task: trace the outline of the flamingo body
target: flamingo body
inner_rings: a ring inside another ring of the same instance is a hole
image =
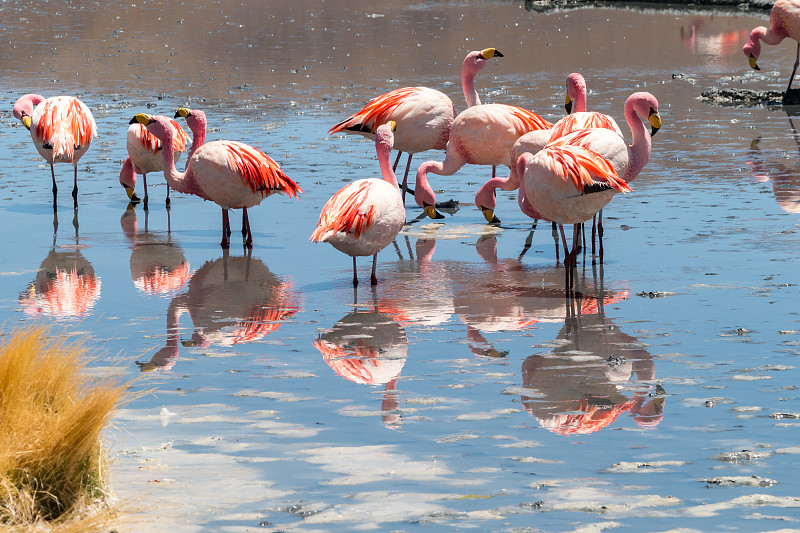
[[[790,87],[795,73],[800,62],[800,0],[777,0],[772,7],[769,28],[762,26],[757,27],[752,30],[749,37],[742,50],[749,60],[751,67],[756,70],[760,70],[757,64],[761,51],[761,41],[770,45],[777,45],[787,37],[798,41],[796,58],[787,91]]]
[[[392,242],[405,223],[405,209],[396,178],[389,160],[389,155],[392,148],[392,130],[395,126],[393,121],[379,127],[376,137],[376,149],[383,179],[361,179],[347,185],[334,194],[326,203],[322,209],[317,227],[310,237],[313,242],[328,242],[338,250],[353,257],[354,271],[354,285],[358,283],[355,268],[355,257],[373,255],[372,284],[376,284],[375,267],[378,252]]]
[[[149,133],[144,125],[139,123],[128,126],[126,144],[128,156],[120,173],[120,183],[126,190],[130,199],[134,201],[134,193],[136,182],[136,174],[143,174],[145,200],[148,196],[146,176],[150,172],[163,172],[163,159],[160,152],[162,147],[161,143],[156,137]],[[181,156],[186,150],[186,133],[176,121],[170,120],[171,125],[174,129],[173,144],[174,151],[173,162],[177,163]]]

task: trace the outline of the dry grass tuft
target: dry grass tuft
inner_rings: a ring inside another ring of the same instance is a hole
[[[97,531],[114,513],[107,503],[108,490],[105,484],[104,471],[107,460],[100,441],[100,434],[117,408],[130,399],[127,392],[128,385],[115,376],[105,376],[101,379],[90,377],[87,372],[88,357],[85,349],[80,344],[51,336],[46,328],[39,327],[26,330],[16,330],[7,335],[0,347],[0,527],[7,531],[57,531],[64,533]]]

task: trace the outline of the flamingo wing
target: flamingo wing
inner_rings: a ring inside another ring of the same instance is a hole
[[[404,87],[388,92],[373,99],[358,113],[338,123],[330,129],[328,133],[332,134],[343,131],[348,131],[366,133],[374,133],[378,126],[387,122],[395,109],[403,103],[406,99],[421,93],[426,89],[422,87]]]
[[[137,123],[132,125],[129,129],[144,149],[150,151],[155,155],[161,147],[161,142],[147,130],[145,125]],[[175,120],[170,119],[170,122],[174,129],[175,133],[173,137],[173,146],[176,152],[181,152],[185,151],[187,137],[185,132]]]
[[[311,235],[310,240],[314,242],[321,242],[326,240],[331,236],[337,233],[353,234],[356,239],[373,224],[375,217],[375,203],[368,201],[374,180],[359,180],[344,187],[334,194],[323,207],[316,230]]]
[[[556,123],[551,130],[550,140],[554,140],[563,136],[581,129],[596,128],[612,130],[621,135],[619,127],[614,119],[604,114],[596,112],[583,112],[569,115]]]
[[[297,197],[298,193],[303,192],[299,185],[286,175],[277,163],[266,154],[251,146],[234,141],[216,141],[222,144],[226,151],[227,160],[232,169],[236,171],[244,183],[254,193],[261,193],[264,197],[276,191],[284,192],[291,197]]]
[[[545,146],[544,152],[547,156],[553,173],[567,182],[571,181],[575,188],[583,194],[611,189],[623,192],[632,190],[623,179],[619,177],[610,162],[595,152],[587,148],[570,144],[552,145]]]
[[[80,101],[73,97],[61,96],[50,98],[44,101],[35,109],[33,119],[35,135],[44,143],[52,147],[53,153],[56,157],[65,155],[72,161],[75,149],[90,144],[92,139],[97,136],[97,127],[90,110]]]
[[[536,113],[516,106],[506,105],[505,107],[509,108],[509,115],[512,121],[513,125],[517,132],[519,137],[531,131],[553,128],[553,124],[542,118]]]

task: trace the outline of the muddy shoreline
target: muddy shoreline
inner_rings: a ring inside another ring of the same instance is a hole
[[[674,10],[684,12],[688,11],[723,10],[734,10],[741,13],[769,13],[774,3],[770,0],[752,0],[744,2],[733,0],[699,0],[692,2],[667,2],[660,0],[642,0],[635,2],[608,0],[525,0],[525,9],[529,11],[547,11],[573,9],[592,7],[604,7],[620,9],[632,9],[636,10],[655,9]]]

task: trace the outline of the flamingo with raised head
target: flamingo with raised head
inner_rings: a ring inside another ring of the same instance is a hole
[[[136,174],[142,174],[143,179],[144,193],[143,206],[146,211],[148,207],[148,200],[147,173],[154,172],[163,172],[163,159],[160,153],[162,146],[160,141],[146,130],[145,125],[136,123],[129,126],[127,133],[127,149],[129,156],[124,162],[119,177],[120,183],[124,188],[130,200],[135,203],[140,201],[135,192]],[[186,148],[186,133],[176,121],[170,120],[171,124],[175,131],[173,138],[174,156],[174,164],[178,161]],[[170,190],[167,184],[166,206],[170,207]]]
[[[565,264],[569,276],[575,264],[579,224],[590,218],[606,205],[617,192],[631,190],[628,183],[634,179],[649,160],[651,145],[650,137],[662,126],[656,98],[650,93],[638,92],[631,95],[625,102],[625,116],[632,133],[632,144],[628,146],[622,136],[608,129],[583,129],[551,141],[536,155],[525,153],[517,161],[517,172],[522,178],[525,196],[532,209],[545,219],[555,222],[559,225],[565,252]],[[563,230],[563,224],[574,224],[573,246],[570,252]],[[650,123],[653,130],[648,134],[640,116]]]
[[[516,171],[516,162],[522,153],[529,152],[534,154],[541,150],[551,140],[583,128],[606,128],[622,135],[620,128],[612,117],[598,112],[586,112],[587,89],[585,80],[580,73],[571,73],[566,80],[566,94],[565,109],[568,115],[560,120],[550,129],[532,131],[522,136],[514,142],[511,152],[510,163],[510,173],[508,178],[494,177],[485,183],[475,195],[475,204],[483,213],[487,221],[491,223],[500,223],[495,214],[496,200],[496,189],[511,191],[518,189],[520,185],[520,179]],[[530,214],[524,209],[524,214]]]
[[[395,169],[402,153],[407,151],[408,157],[403,182],[403,199],[407,188],[407,179],[412,157],[416,153],[434,149],[440,150],[446,147],[452,122],[456,113],[451,99],[440,91],[425,87],[404,87],[388,92],[373,99],[357,113],[339,122],[328,131],[329,135],[339,132],[360,134],[374,140],[377,127],[391,120],[397,124],[394,142],[394,148],[399,151],[393,167]],[[474,79],[478,72],[486,66],[488,59],[504,56],[493,47],[482,50],[469,52],[462,64],[462,88],[468,108],[481,103],[474,85]]]
[[[196,148],[187,162],[185,172],[181,173],[176,170],[174,159],[174,129],[169,118],[161,115],[150,115],[141,113],[134,116],[130,123],[144,124],[149,132],[162,142],[163,171],[168,185],[180,193],[192,194],[214,202],[222,208],[222,248],[228,248],[230,229],[228,209],[243,209],[243,216],[247,234],[245,246],[251,248],[253,243],[247,209],[260,204],[266,197],[276,193],[284,193],[296,198],[298,194],[303,192],[299,185],[286,175],[275,161],[258,149],[240,142],[223,140],[210,142]]]
[[[329,242],[334,248],[353,257],[353,286],[358,284],[356,265],[356,256],[373,256],[371,276],[371,285],[377,285],[376,269],[377,253],[393,241],[405,223],[405,210],[395,174],[391,167],[390,154],[393,142],[394,120],[378,127],[375,142],[377,155],[383,179],[361,179],[344,186],[327,201],[322,210],[317,227],[311,235],[310,240],[314,242]]]
[[[751,68],[760,70],[757,64],[761,51],[761,41],[770,45],[777,45],[788,37],[798,41],[797,46],[796,57],[787,88],[787,93],[790,88],[795,74],[800,63],[800,0],[776,0],[771,10],[770,21],[770,27],[758,26],[752,30],[749,37],[742,50],[744,55],[748,57]]]
[[[90,109],[77,98],[69,96],[58,96],[45,99],[42,95],[35,94],[26,94],[18,99],[13,106],[13,114],[29,131],[34,144],[38,152],[50,165],[51,169],[53,200],[55,209],[57,189],[53,165],[58,162],[68,162],[74,166],[74,186],[72,192],[75,210],[78,206],[77,165],[79,160],[88,150],[93,138],[97,136],[97,127]]]

